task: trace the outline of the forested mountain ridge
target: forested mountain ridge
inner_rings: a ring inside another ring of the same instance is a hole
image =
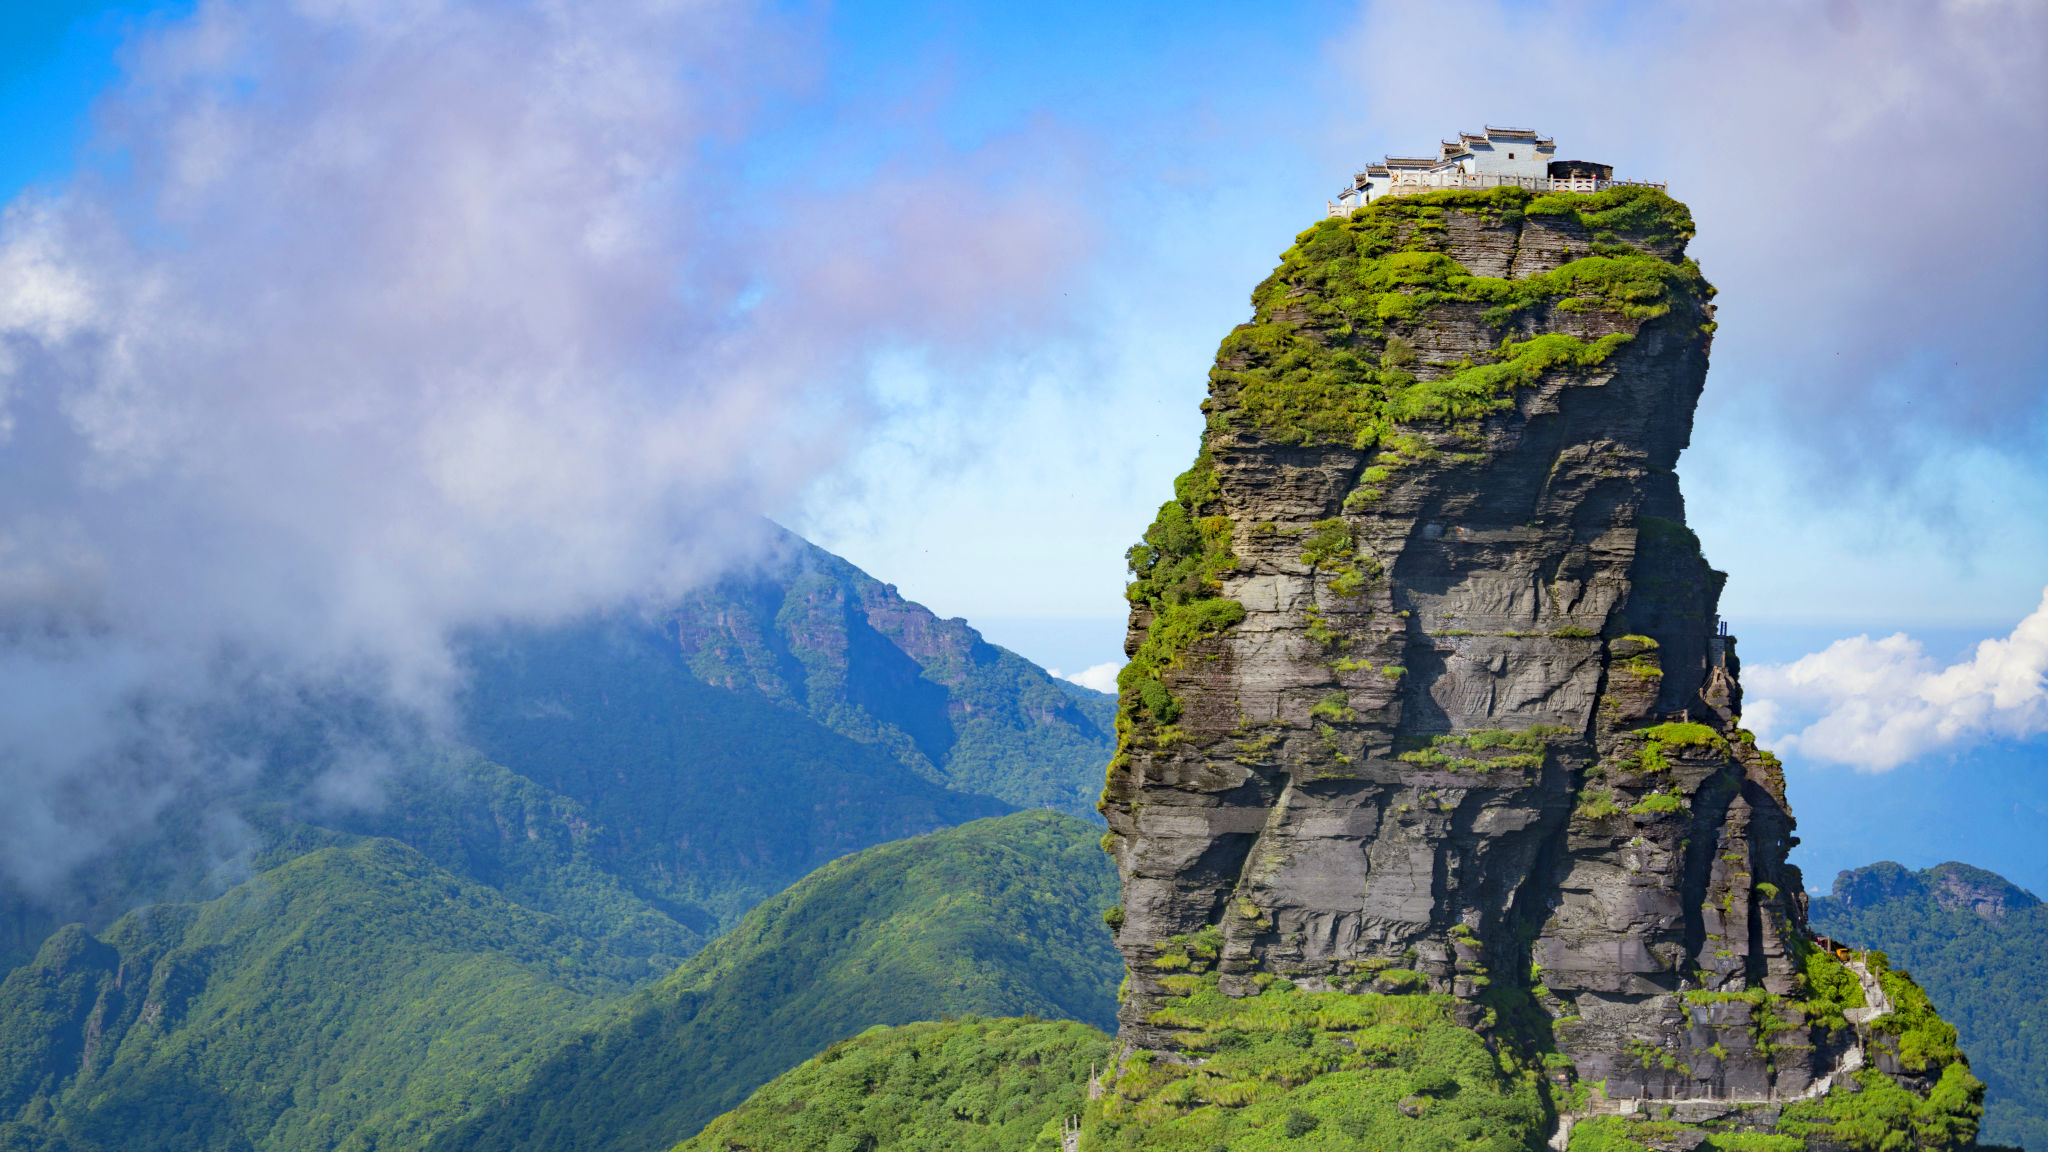
[[[1113,1020],[1120,964],[1101,916],[1115,899],[1115,875],[1098,848],[1098,829],[1071,817],[1035,810],[873,848],[830,864],[748,914],[740,926],[656,984],[635,994],[538,1069],[523,1087],[435,1144],[436,1152],[566,1152],[666,1148],[768,1080],[832,1043],[876,1024],[904,1024],[951,1014],[1033,1014],[1106,1026]]]
[[[0,982],[0,1118],[0,1149],[81,1152],[186,1152],[199,1149],[354,1150],[414,1145],[448,1117],[466,1113],[534,1062],[551,1036],[628,989],[566,923],[513,904],[488,887],[452,875],[395,840],[376,839],[310,851],[203,904],[159,905],[132,913],[95,938],[74,925],[50,937],[35,959]]]
[[[991,795],[1020,806],[1053,807],[1095,821],[1103,767],[1114,744],[1112,698],[1052,677],[1022,657],[987,642],[962,619],[942,619],[846,561],[793,535],[782,534],[767,563],[690,596],[657,618],[696,674],[710,683],[799,707],[822,723],[854,739],[882,744],[914,771],[955,788]]]
[[[290,850],[303,826],[395,837],[485,884],[522,883],[514,874],[551,856],[570,861],[672,920],[646,952],[673,962],[736,922],[745,909],[832,858],[863,847],[1026,806],[1052,806],[1089,819],[1111,747],[1112,698],[1051,677],[1019,656],[987,643],[962,620],[943,620],[837,557],[778,530],[767,558],[717,584],[661,605],[622,608],[557,625],[484,628],[458,638],[465,685],[454,705],[454,746],[369,697],[286,688],[224,704],[192,735],[236,768],[210,777],[57,883],[30,892],[0,875],[0,966],[26,962],[48,934],[69,921],[100,929],[139,904],[210,899]],[[531,822],[527,846],[508,829]]]
[[[1092,825],[1053,812],[1029,811],[872,848],[835,862],[749,914],[737,929],[657,983],[634,994],[620,959],[558,917],[532,911],[388,838],[365,838],[309,850],[204,904],[160,905],[130,914],[96,937],[73,925],[51,936],[34,960],[0,982],[0,1148],[10,1152],[160,1152],[274,1150],[663,1148],[820,1047],[868,1028],[966,1012],[1111,1019],[1119,967],[1101,918],[1115,887]]]
[[[468,680],[455,709],[464,743],[452,745],[362,699],[293,690],[238,702],[210,721],[221,748],[241,769],[163,809],[149,833],[129,837],[52,890],[0,890],[0,943],[12,972],[0,999],[0,1149],[415,1147],[518,1083],[594,1010],[669,972],[776,892],[837,857],[1015,810],[1015,798],[1076,808],[1099,784],[1110,698],[1060,682],[957,621],[941,620],[840,560],[791,537],[776,562],[659,609],[620,610],[549,628],[496,628],[461,639]],[[1079,1011],[1073,991],[1023,996],[1032,976],[969,997],[923,989],[900,1000],[938,1010]],[[706,654],[746,639],[801,677],[717,675]],[[844,1001],[836,1021],[854,1030],[874,1022],[859,1013],[896,1003],[884,992]],[[1086,846],[1085,875],[1101,881],[1094,831],[1061,817],[1067,848]],[[1102,899],[1062,890],[1099,936]],[[745,623],[745,604],[780,604],[759,629]],[[807,1039],[786,1054],[792,1064],[817,1046]],[[373,1038],[396,1025],[406,1043]],[[720,1092],[751,1088],[727,1074]]]
[[[1810,915],[1813,927],[1853,946],[1883,950],[1894,964],[1910,969],[1944,1017],[1954,1024],[1975,1073],[1987,1084],[1981,1140],[2048,1150],[2048,1014],[2040,990],[2048,985],[2048,904],[1994,873],[1952,861],[1916,873],[1890,861],[1840,873],[1830,895],[1812,900]]]

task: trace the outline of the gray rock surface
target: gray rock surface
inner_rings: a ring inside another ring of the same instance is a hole
[[[1854,1037],[1797,1022],[1761,1054],[1750,1001],[1686,1002],[1681,991],[1791,991],[1796,977],[1789,941],[1804,931],[1803,884],[1785,856],[1796,841],[1779,765],[1739,729],[1739,660],[1715,613],[1723,578],[1700,555],[1674,472],[1707,371],[1711,308],[1705,291],[1651,317],[1549,301],[1508,321],[1508,336],[1633,337],[1597,366],[1553,368],[1460,434],[1421,422],[1403,427],[1426,444],[1387,470],[1388,450],[1272,436],[1248,418],[1228,370],[1213,377],[1203,449],[1218,491],[1196,514],[1227,517],[1231,565],[1219,591],[1245,608],[1242,622],[1194,642],[1160,675],[1182,710],[1164,725],[1125,695],[1123,740],[1103,802],[1125,888],[1120,943],[1131,973],[1120,1033],[1129,1044],[1171,1052],[1172,1032],[1151,1020],[1165,992],[1151,963],[1168,937],[1221,927],[1223,990],[1240,995],[1274,974],[1310,990],[1384,990],[1418,972],[1430,988],[1472,999],[1475,1023],[1491,998],[1513,990],[1541,1005],[1578,1078],[1604,1082],[1610,1099],[1763,1100],[1799,1095],[1836,1071]],[[1569,217],[1511,217],[1445,212],[1427,244],[1475,274],[1525,279],[1619,242],[1677,265],[1684,241],[1659,234],[1598,235]],[[1425,383],[1496,355],[1504,328],[1478,304],[1449,300],[1377,333],[1320,332],[1377,359],[1405,342]],[[1305,542],[1337,520],[1356,549],[1353,573],[1305,554]],[[1134,609],[1127,648],[1137,654],[1156,620],[1144,604]],[[1228,341],[1218,368],[1237,367]]]

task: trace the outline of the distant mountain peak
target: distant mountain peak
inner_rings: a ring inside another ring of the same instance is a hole
[[[2038,897],[1991,871],[1952,861],[1916,873],[1895,862],[1885,861],[1865,867],[1841,872],[1834,883],[1833,896],[1845,907],[1853,909],[1869,908],[1903,898],[1924,896],[1945,910],[1967,909],[1987,920],[2000,921],[2010,912],[2040,905]]]
[[[1113,702],[1108,696],[1073,687],[1015,653],[988,642],[962,618],[942,618],[844,559],[780,529],[760,562],[652,612],[689,671],[709,685],[754,694],[804,713],[847,738],[884,747],[910,770],[947,787],[990,795],[1021,807],[1054,807],[1092,821],[1103,768],[1112,752]]]

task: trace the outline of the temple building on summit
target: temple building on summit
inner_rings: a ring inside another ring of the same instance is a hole
[[[1460,132],[1455,140],[1441,142],[1438,157],[1387,157],[1353,176],[1352,182],[1327,206],[1330,216],[1345,216],[1383,195],[1401,195],[1449,189],[1484,189],[1514,184],[1539,192],[1592,192],[1619,185],[1642,184],[1663,190],[1665,184],[1613,179],[1613,166],[1589,161],[1556,159],[1555,141],[1529,130],[1488,126],[1479,134]]]

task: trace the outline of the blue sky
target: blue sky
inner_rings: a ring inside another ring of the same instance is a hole
[[[1752,664],[1789,664],[1848,636],[1908,632],[1922,641],[1922,682],[2033,613],[2048,577],[2048,353],[2038,339],[2048,241],[2012,190],[2040,184],[2043,160],[2008,145],[2042,129],[2041,8],[2023,1],[1872,9],[1838,4],[1558,5],[1464,1],[1440,4],[841,4],[827,8],[712,3],[701,21],[635,32],[605,4],[588,8],[592,39],[652,67],[673,60],[685,111],[654,125],[573,101],[547,112],[562,125],[675,135],[665,180],[610,188],[670,262],[698,327],[732,333],[776,319],[774,384],[691,379],[688,412],[644,380],[589,423],[587,451],[503,481],[522,493],[597,461],[690,461],[700,487],[775,516],[947,615],[965,615],[997,640],[1068,673],[1119,658],[1121,558],[1194,450],[1206,365],[1274,258],[1358,163],[1488,122],[1530,125],[1632,177],[1667,179],[1701,222],[1694,252],[1723,292],[1714,368],[1680,475],[1710,558],[1732,574],[1724,604]],[[179,205],[194,155],[218,165],[191,216],[165,215],[167,233],[200,242],[210,212],[252,212],[314,254],[328,242],[278,203],[325,193],[262,156],[295,145],[291,119],[333,112],[337,140],[390,125],[314,16],[236,20],[241,5],[218,5],[197,37],[186,5],[8,5],[0,25],[0,201],[85,188],[115,215]],[[1885,773],[1855,772],[1797,733],[1848,705],[1785,698],[1795,796],[1816,878],[1884,853],[1918,866],[1956,855],[2048,890],[2041,740],[2023,717],[1927,746]],[[662,566],[644,536],[718,519],[686,491],[651,500],[606,488],[581,492],[614,531],[572,536],[610,559],[599,571],[535,568],[529,598],[489,599],[495,611],[565,612]],[[449,621],[477,587],[446,575],[505,564],[518,523],[423,520],[437,548],[413,584],[337,588],[333,603],[394,634],[399,620]],[[508,294],[479,325],[517,312],[637,373],[675,336],[610,320],[603,305],[659,270],[602,266],[568,315],[557,297]],[[521,5],[445,4],[466,39],[533,53],[586,29]],[[196,150],[193,79],[227,74],[286,110],[268,119],[228,103],[243,153]],[[418,106],[421,140],[444,151],[488,119],[416,62],[377,81],[442,94]],[[554,210],[583,194],[536,152],[512,177],[559,183],[557,198],[500,202],[503,217],[568,228]],[[680,429],[722,420],[782,443],[789,451],[678,450]],[[356,478],[306,495],[336,508],[418,507],[420,493]],[[521,443],[501,419],[427,409],[420,424],[465,445]],[[231,517],[214,501],[168,510],[218,527],[223,557],[253,538],[242,480]],[[2000,156],[1999,194],[1915,174],[1979,153]],[[250,307],[215,269],[186,265],[202,319]],[[361,0],[361,26],[419,36],[399,6]],[[224,233],[253,264],[305,269],[249,235]],[[527,427],[559,427],[550,384],[535,380]],[[308,539],[304,564],[345,568],[357,554]],[[650,410],[673,417],[670,439],[636,436]],[[709,565],[728,541],[705,530],[692,537]],[[308,301],[279,322],[323,332]],[[215,43],[241,46],[241,64],[217,64]],[[303,83],[266,66],[311,61]]]

